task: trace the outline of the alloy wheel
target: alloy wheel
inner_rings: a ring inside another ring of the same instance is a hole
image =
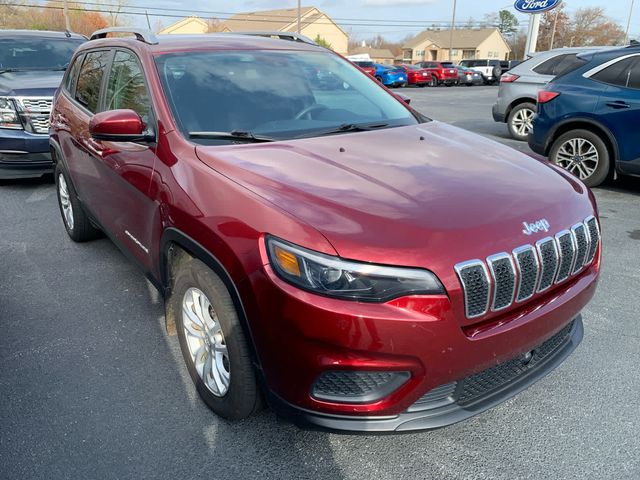
[[[69,230],[73,230],[74,226],[74,222],[73,207],[71,201],[68,187],[65,179],[63,174],[59,174],[58,179],[58,188],[59,198],[62,209],[64,220]]]
[[[228,391],[230,383],[230,362],[226,342],[218,316],[206,295],[200,290],[196,288],[189,288],[185,293],[182,304],[182,320],[185,336],[194,366],[204,384],[211,393],[218,397],[224,397]]]
[[[532,130],[532,121],[534,116],[534,112],[527,108],[523,108],[515,112],[512,122],[514,129],[518,135],[523,136],[527,136]]]
[[[597,168],[599,163],[599,155],[597,149],[589,140],[582,138],[572,138],[563,143],[558,150],[555,161],[557,165],[579,177],[582,181],[593,175]]]

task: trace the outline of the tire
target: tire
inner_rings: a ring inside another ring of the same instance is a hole
[[[502,68],[496,65],[492,70],[492,74],[494,81],[494,83],[498,83],[499,80],[502,74]]]
[[[85,242],[96,238],[100,236],[100,232],[91,222],[88,216],[79,201],[76,193],[66,173],[59,162],[55,166],[54,176],[59,208],[65,229],[70,238],[76,242]]]
[[[437,87],[439,84],[437,77],[433,76],[432,77],[429,84],[432,87]]]
[[[553,142],[549,156],[550,161],[578,177],[589,187],[598,186],[606,180],[610,172],[610,155],[607,146],[601,137],[595,133],[588,130],[578,129],[564,133]],[[577,155],[582,158],[572,158]]]
[[[260,407],[260,396],[249,347],[236,309],[228,289],[220,277],[199,260],[184,254],[174,271],[171,293],[165,305],[167,318],[174,318],[180,345],[187,368],[201,398],[210,409],[218,415],[228,420],[238,420],[248,417]],[[206,323],[208,329],[201,327]],[[199,325],[194,319],[200,319]],[[195,363],[198,358],[203,361]],[[205,376],[204,368],[208,368]]]
[[[382,83],[382,77],[379,76],[375,76],[375,78],[378,82]]]
[[[526,102],[518,105],[512,109],[508,116],[507,123],[510,135],[515,139],[521,141],[526,141],[530,132],[532,131],[532,123],[533,117],[536,111],[536,105],[530,102]]]

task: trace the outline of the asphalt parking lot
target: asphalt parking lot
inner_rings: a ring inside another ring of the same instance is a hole
[[[0,183],[0,479],[132,478],[425,479],[640,479],[640,378],[637,367],[640,362],[640,179],[626,178],[594,191],[599,201],[605,251],[598,294],[583,313],[585,328],[584,342],[562,366],[522,394],[473,419],[436,431],[396,435],[345,435],[302,430],[278,419],[268,410],[237,424],[218,419],[198,400],[182,360],[177,338],[165,336],[162,300],[141,273],[106,238],[82,245],[70,242],[62,226],[51,179]],[[412,99],[412,106],[435,119],[445,121],[527,151],[527,146],[507,138],[506,126],[493,123],[490,113],[497,87],[399,89]]]

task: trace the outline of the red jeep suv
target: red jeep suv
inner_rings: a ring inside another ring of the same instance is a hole
[[[589,190],[566,172],[494,142],[424,117],[343,58],[297,34],[221,34],[159,37],[137,30],[134,38],[107,38],[114,29],[97,32],[77,50],[55,99],[51,120],[51,141],[60,210],[67,233],[74,241],[85,241],[104,231],[142,269],[165,297],[167,332],[177,332],[187,368],[202,399],[215,413],[232,420],[247,417],[265,400],[275,411],[301,424],[341,430],[382,431],[429,429],[463,420],[511,397],[559,365],[581,341],[583,329],[580,313],[596,290],[601,255],[600,234],[595,202]]]

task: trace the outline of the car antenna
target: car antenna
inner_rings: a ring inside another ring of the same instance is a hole
[[[65,31],[65,35],[68,39],[69,38],[71,37],[71,33],[67,28]]]

